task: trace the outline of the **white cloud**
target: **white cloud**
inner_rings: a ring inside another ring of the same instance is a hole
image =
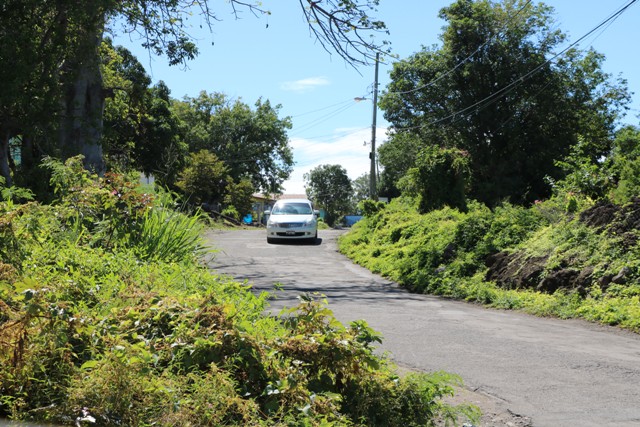
[[[302,80],[290,81],[281,83],[281,89],[288,91],[297,92],[301,93],[310,91],[320,86],[325,86],[330,84],[330,82],[327,78],[323,77],[309,77],[311,78],[300,79]]]
[[[343,129],[335,131],[337,135],[341,135],[329,141],[318,141],[299,138],[290,140],[296,164],[290,178],[284,184],[285,194],[305,194],[303,175],[320,165],[329,164],[338,164],[345,168],[350,179],[355,179],[370,171],[370,162],[369,158],[371,134],[371,129],[350,130]],[[376,128],[376,140],[378,145],[386,139],[385,128]]]

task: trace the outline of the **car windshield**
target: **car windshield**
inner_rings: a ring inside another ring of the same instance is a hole
[[[310,205],[306,203],[287,203],[283,204],[277,204],[273,209],[271,213],[274,215],[308,215],[312,214],[312,210]]]

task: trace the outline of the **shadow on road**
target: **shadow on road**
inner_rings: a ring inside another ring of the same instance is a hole
[[[270,244],[283,245],[296,246],[304,245],[311,246],[318,246],[322,244],[322,238],[317,238],[315,239],[276,239],[268,243]]]

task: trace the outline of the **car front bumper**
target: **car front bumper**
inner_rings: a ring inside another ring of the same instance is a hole
[[[289,223],[283,223],[285,224],[271,225],[267,225],[267,238],[276,239],[304,239],[315,238],[317,233],[317,227],[313,225],[309,225]]]

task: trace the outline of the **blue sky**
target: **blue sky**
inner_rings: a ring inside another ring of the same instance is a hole
[[[320,164],[341,164],[353,180],[369,170],[369,158],[373,104],[371,100],[356,102],[353,98],[367,96],[371,92],[374,78],[374,66],[352,69],[337,54],[329,55],[312,36],[296,1],[265,1],[262,5],[271,11],[271,15],[258,18],[243,10],[241,19],[235,19],[228,4],[215,2],[221,21],[215,21],[212,31],[200,29],[205,24],[194,16],[192,35],[197,38],[200,55],[185,68],[167,66],[166,59],[152,56],[139,46],[139,42],[128,37],[116,37],[114,43],[124,45],[136,55],[155,82],[162,80],[167,84],[173,97],[196,96],[200,91],[221,92],[252,106],[259,97],[281,105],[280,116],[292,116],[293,126],[289,134],[296,164],[292,176],[285,184],[285,193],[304,193],[303,174]],[[580,43],[579,48],[586,49],[591,46],[606,56],[604,71],[625,78],[633,95],[632,109],[624,122],[638,125],[640,110],[640,4],[634,4],[613,23]],[[447,0],[382,0],[376,16],[387,24],[394,54],[403,59],[420,50],[421,46],[437,45],[444,23],[438,17],[438,11],[452,2]],[[568,44],[580,38],[630,0],[546,0],[546,4],[554,7],[557,26],[568,36]],[[384,141],[386,123],[381,112],[377,112],[376,143]],[[380,90],[385,89],[392,63],[381,63],[379,70]]]

